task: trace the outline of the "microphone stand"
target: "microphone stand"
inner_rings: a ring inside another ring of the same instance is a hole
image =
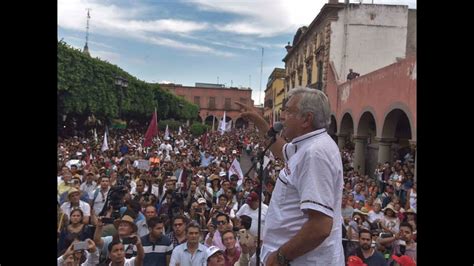
[[[258,191],[259,199],[258,221],[258,232],[257,239],[256,260],[256,265],[260,265],[260,255],[261,249],[260,245],[261,237],[261,221],[262,203],[263,179],[263,172],[264,166],[263,168],[265,154],[270,147],[271,146],[275,143],[276,139],[276,135],[273,135],[269,143],[261,154],[258,154],[258,158],[260,163],[259,172],[259,180],[260,182]]]

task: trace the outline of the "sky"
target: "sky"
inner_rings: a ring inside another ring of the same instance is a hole
[[[90,8],[89,35],[88,47],[91,55],[116,65],[137,78],[147,82],[171,83],[193,86],[197,83],[216,83],[223,84],[227,87],[251,87],[254,104],[260,104],[263,100],[268,78],[274,68],[284,68],[283,58],[286,54],[285,46],[293,40],[294,35],[300,26],[309,26],[327,0],[118,0],[58,0],[58,39],[63,41],[76,48],[83,50],[86,37],[87,9]],[[362,3],[407,5],[416,9],[416,0],[366,0]],[[361,1],[349,1],[357,4]]]

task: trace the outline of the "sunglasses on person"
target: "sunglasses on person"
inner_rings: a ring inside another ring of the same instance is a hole
[[[217,221],[217,224],[222,225],[228,224],[227,223],[227,221]]]

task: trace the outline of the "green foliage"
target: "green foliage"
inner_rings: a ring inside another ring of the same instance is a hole
[[[72,48],[63,41],[59,41],[57,51],[58,55],[57,62],[58,69],[57,73],[58,85],[57,91],[58,99],[58,116],[65,114],[76,116],[86,116],[93,114],[100,119],[119,118],[121,106],[123,119],[128,120],[132,119],[147,124],[156,106],[158,107],[158,119],[167,119],[171,118],[183,121],[194,118],[198,115],[199,107],[160,88],[158,84],[152,84],[144,82],[129,74],[117,66],[97,58],[92,58],[84,54],[80,50]],[[128,80],[128,87],[121,89],[115,85],[115,76],[120,76]]]
[[[169,119],[171,120],[162,120],[158,121],[158,126],[160,130],[164,132],[166,128],[166,125],[168,125],[169,130],[172,131],[178,131],[180,125],[181,127],[183,123],[180,122],[173,119]]]
[[[201,124],[202,123],[196,122],[192,124],[190,128],[190,132],[195,136],[199,136],[206,132],[206,130],[210,130],[210,126]]]

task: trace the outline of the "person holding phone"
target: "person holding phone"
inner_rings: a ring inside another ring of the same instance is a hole
[[[126,214],[120,219],[116,219],[114,222],[114,226],[116,229],[120,240],[123,240],[132,237],[136,234],[138,228],[134,222],[134,218]],[[101,254],[102,252],[106,258],[108,255],[108,245],[113,241],[113,236],[109,236],[101,237],[103,230],[104,223],[103,222],[103,218],[99,217],[95,232],[94,233],[94,241],[97,245],[97,247],[101,249]],[[132,243],[124,243],[125,251],[129,250],[129,245]],[[134,250],[129,256],[135,254]]]
[[[83,242],[76,240],[72,242],[62,255],[57,258],[57,266],[77,266],[79,265],[84,266],[88,266],[97,265],[99,262],[99,252],[95,244],[91,239],[87,239]],[[85,256],[85,261],[83,260]]]
[[[69,224],[65,227],[63,229],[60,234],[58,244],[58,251],[63,250],[66,246],[65,240],[69,235],[74,234],[78,234],[78,239],[82,241],[89,238],[93,238],[93,233],[90,227],[82,223],[83,215],[83,211],[78,208],[72,210],[69,216]]]

